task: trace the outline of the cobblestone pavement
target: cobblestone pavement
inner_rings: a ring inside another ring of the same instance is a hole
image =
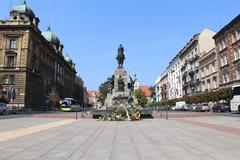
[[[0,140],[6,133],[14,135],[9,139],[5,139],[0,142],[0,160],[139,160],[216,160],[239,160],[240,154],[239,150],[240,146],[240,133],[236,132],[240,129],[240,119],[232,117],[224,117],[219,116],[215,117],[179,118],[164,120],[166,119],[145,120],[134,122],[102,122],[95,120],[80,120],[76,121],[72,119],[42,118],[30,117],[24,118],[0,120],[0,128],[5,124],[9,124],[0,133]],[[10,126],[17,126],[17,130]],[[21,133],[21,136],[15,136]]]

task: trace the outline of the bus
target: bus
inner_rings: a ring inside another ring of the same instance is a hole
[[[60,106],[61,111],[66,112],[70,112],[78,110],[80,107],[80,102],[77,100],[75,100],[71,98],[64,98],[64,99],[60,101],[61,108]]]
[[[232,98],[230,102],[231,113],[232,112],[239,112],[240,114],[240,85],[235,85],[237,86],[232,86],[231,90]]]

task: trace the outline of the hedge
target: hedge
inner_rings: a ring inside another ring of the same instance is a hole
[[[218,101],[220,100],[224,100],[229,101],[231,96],[231,89],[229,88],[224,88],[214,92],[208,92],[195,95],[189,96],[185,96],[181,98],[174,99],[168,100],[162,100],[160,103],[160,105],[168,105],[172,106],[176,104],[176,102],[180,101],[184,101],[189,104],[205,103]]]

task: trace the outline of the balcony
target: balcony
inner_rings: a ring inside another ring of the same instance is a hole
[[[189,85],[189,84],[185,82],[183,85],[183,88],[187,88]]]
[[[199,59],[199,55],[196,55],[190,59],[190,63],[192,63]]]
[[[187,65],[186,66],[186,62],[182,65],[181,70],[181,71],[185,70]]]
[[[193,75],[195,73],[193,69],[190,69],[188,73],[189,75]]]
[[[197,72],[199,70],[199,66],[196,66],[195,69]]]
[[[193,80],[192,79],[189,83],[190,88],[191,87],[194,87],[195,85],[195,81]]]
[[[187,73],[185,71],[182,75],[182,79],[186,79]]]

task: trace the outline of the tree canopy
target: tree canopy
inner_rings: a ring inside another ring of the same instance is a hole
[[[103,105],[104,104],[106,97],[107,99],[107,94],[109,93],[109,89],[111,86],[111,84],[109,82],[111,81],[111,77],[108,77],[106,81],[102,83],[99,87],[99,91],[100,95],[99,94],[98,101]]]
[[[134,91],[134,95],[136,98],[138,102],[138,103],[141,107],[145,107],[145,106],[147,103],[147,99],[145,94],[142,90],[138,89]]]

